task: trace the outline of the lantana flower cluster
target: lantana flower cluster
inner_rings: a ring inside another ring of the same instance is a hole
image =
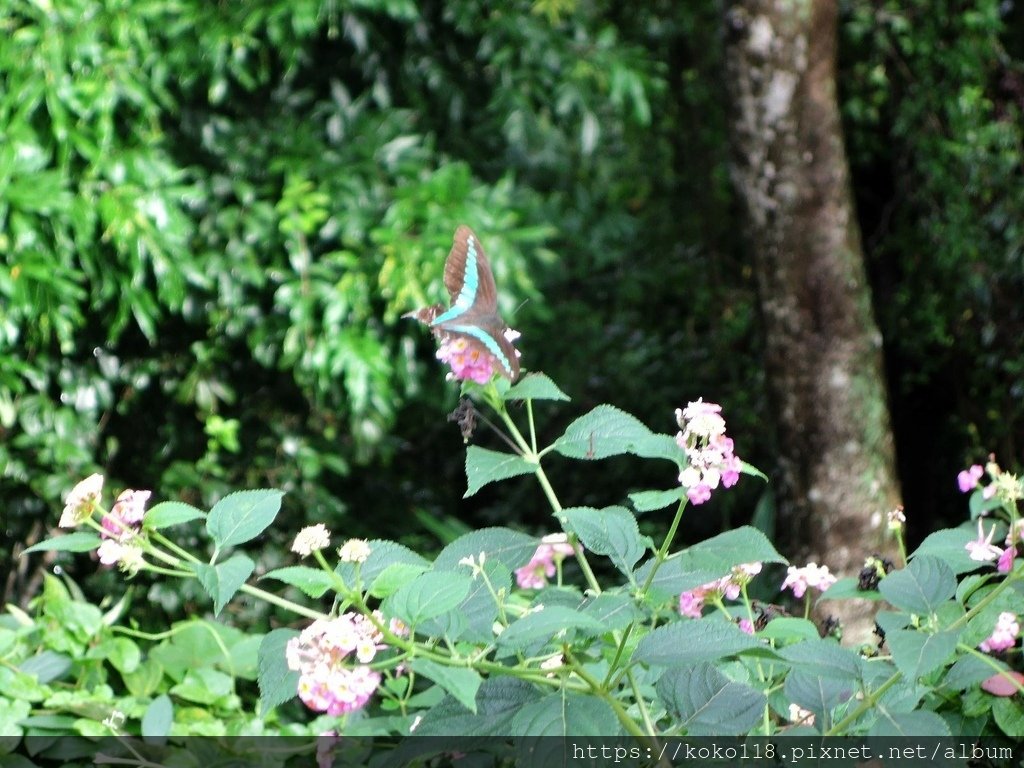
[[[491,354],[477,343],[471,342],[467,337],[450,334],[446,334],[442,339],[441,344],[436,354],[437,358],[450,366],[451,370],[447,375],[447,380],[471,380],[479,384],[488,384],[497,368],[497,362]],[[509,342],[514,342],[522,335],[513,329],[505,328],[504,335]],[[521,354],[516,350],[517,357]]]
[[[100,533],[103,540],[96,552],[103,565],[119,564],[122,569],[130,573],[136,572],[143,564],[143,552],[138,539],[145,514],[145,506],[152,492],[126,489],[119,495],[110,511],[104,513],[100,523]],[[101,474],[93,474],[75,485],[67,497],[59,524],[62,528],[73,528],[88,521],[100,507],[104,478]]]
[[[575,545],[569,543],[567,535],[563,533],[556,533],[543,537],[540,544],[528,563],[515,571],[518,586],[525,589],[541,589],[547,585],[547,580],[555,575],[558,564],[567,557],[575,555],[575,546],[582,547],[579,543]]]
[[[360,614],[350,612],[333,619],[317,619],[286,645],[286,659],[289,669],[299,672],[298,696],[311,709],[337,717],[364,707],[381,683],[381,675],[368,665],[384,646],[382,634],[370,619]],[[404,633],[405,629],[395,622],[392,630],[397,634]],[[374,616],[383,623],[383,616],[375,611]]]
[[[1020,633],[1020,625],[1017,615],[1011,612],[1002,612],[999,616],[992,634],[978,645],[979,649],[985,652],[993,652],[1006,650],[1014,646]]]
[[[688,466],[679,474],[679,483],[687,489],[687,497],[692,504],[699,505],[709,500],[713,491],[720,485],[727,488],[737,484],[743,463],[734,453],[733,440],[725,435],[726,427],[720,405],[699,399],[688,404],[686,408],[676,410],[677,422],[681,430],[676,436],[676,442],[687,456]]]
[[[802,598],[809,587],[824,592],[838,580],[825,565],[819,566],[813,562],[801,568],[789,566],[786,577],[780,589],[791,589],[796,598]]]
[[[1017,519],[1011,521],[1001,547],[994,541],[999,524],[994,520],[986,533],[984,518],[978,517],[978,537],[964,545],[971,559],[980,562],[996,561],[997,572],[1009,573],[1013,567],[1018,545],[1024,541],[1024,521]],[[1024,488],[1016,476],[1002,471],[991,456],[989,461],[984,467],[976,464],[960,472],[957,479],[960,490],[966,493],[980,488],[984,499],[998,498],[1008,505],[1014,504],[1024,496]],[[987,472],[991,482],[983,486],[981,480]]]
[[[759,561],[735,566],[729,574],[721,578],[691,590],[681,593],[679,600],[679,611],[681,615],[693,618],[700,618],[705,604],[708,599],[723,598],[734,600],[738,598],[744,586],[761,571],[762,565]]]

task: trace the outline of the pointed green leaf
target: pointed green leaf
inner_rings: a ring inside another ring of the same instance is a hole
[[[384,601],[383,610],[386,615],[399,618],[410,627],[416,627],[425,620],[436,617],[453,609],[461,603],[470,590],[472,580],[467,568],[466,574],[450,571],[432,571],[423,574],[404,586]]]
[[[45,540],[23,550],[22,555],[43,551],[57,551],[80,552],[90,551],[99,547],[101,540],[97,534],[84,531],[78,531]]]
[[[629,499],[636,509],[638,513],[662,509],[676,505],[685,497],[685,489],[680,486],[675,488],[666,490],[651,490],[629,493]]]
[[[839,679],[858,679],[861,674],[861,658],[851,650],[841,647],[832,639],[813,638],[782,648],[778,652],[781,657],[788,660],[808,674]]]
[[[266,717],[272,708],[290,700],[297,695],[299,673],[288,668],[285,655],[285,649],[289,640],[300,635],[296,630],[282,628],[273,630],[264,637],[260,645],[258,655],[258,683],[260,691],[260,706],[261,716]]]
[[[303,593],[312,598],[317,599],[327,592],[333,585],[332,576],[322,570],[305,566],[290,566],[273,570],[263,575],[260,579],[273,579],[290,585],[300,589]]]
[[[977,537],[976,529],[961,527],[954,529],[945,529],[934,532],[927,536],[911,556],[912,560],[925,555],[937,557],[948,565],[956,575],[976,570],[983,564],[971,559],[965,544]]]
[[[570,401],[569,396],[562,392],[548,376],[542,373],[530,373],[523,377],[504,394],[504,401],[517,400],[547,400]]]
[[[515,678],[497,677],[483,681],[476,698],[476,715],[471,712],[453,697],[446,697],[442,702],[426,712],[416,731],[416,736],[455,736],[464,737],[487,736],[506,736],[510,733],[512,718],[527,704],[538,699],[541,694],[529,683]]]
[[[257,537],[272,523],[280,509],[283,492],[275,489],[263,489],[235,492],[221,499],[211,510],[207,519],[207,531],[220,549],[247,542]]]
[[[778,553],[765,535],[760,531],[750,526],[741,526],[710,538],[691,547],[681,554],[680,559],[683,569],[692,571],[703,570],[717,572],[719,576],[725,575],[732,567],[745,563],[753,562],[786,564],[788,561]]]
[[[688,736],[716,735],[744,735],[759,722],[763,715],[767,700],[764,694],[743,683],[732,681],[707,662],[683,669],[677,668],[669,670],[658,680],[656,688],[659,697],[665,704],[668,710],[679,718]]]
[[[454,697],[461,704],[472,712],[477,713],[476,697],[482,682],[480,675],[474,670],[467,668],[451,667],[436,663],[428,659],[420,658],[414,658],[411,663],[411,667],[414,672],[433,681]]]
[[[944,719],[934,712],[927,711],[894,712],[880,708],[878,712],[878,718],[869,732],[869,737],[948,737],[952,735],[948,726]]]
[[[625,507],[611,506],[599,510],[587,507],[565,508],[559,515],[567,529],[577,535],[586,549],[598,555],[608,556],[619,571],[628,576],[632,576],[632,568],[643,555],[650,543],[649,537],[641,537],[635,518]]]
[[[141,736],[146,737],[162,737],[170,735],[173,718],[173,705],[170,698],[167,694],[161,694],[150,703],[142,717],[141,726]]]
[[[932,634],[910,630],[896,630],[886,634],[886,642],[892,653],[893,660],[898,669],[910,680],[915,680],[942,666],[953,657],[961,631],[949,631]]]
[[[635,417],[619,409],[609,405],[599,405],[588,413],[572,422],[561,437],[557,439],[553,445],[554,450],[564,456],[581,459],[601,459],[617,455],[634,452],[639,444],[650,439],[654,433]],[[681,455],[678,447],[675,451]]]
[[[470,497],[489,483],[536,472],[538,465],[526,461],[519,455],[494,451],[470,445],[467,450],[465,467],[467,478],[467,489],[463,498]]]
[[[586,636],[598,636],[609,630],[606,626],[590,616],[570,608],[556,605],[546,607],[538,611],[532,611],[508,626],[498,638],[498,646],[519,650],[525,648],[539,640],[559,643],[575,634],[574,630],[578,630]]]
[[[928,555],[920,555],[913,558],[905,569],[891,573],[880,581],[878,590],[884,598],[894,606],[905,611],[921,615],[927,615],[937,610],[941,605],[955,594],[957,584],[953,569],[939,558]]]
[[[580,608],[583,614],[595,619],[601,623],[607,630],[624,630],[629,624],[639,620],[643,615],[636,602],[630,595],[623,593],[614,593],[606,591],[593,598],[589,598]]]
[[[214,602],[215,615],[219,615],[222,609],[251,575],[255,567],[255,563],[248,557],[241,553],[237,553],[228,560],[213,566],[202,564],[195,565],[197,576],[204,589]]]
[[[621,733],[621,725],[609,703],[596,697],[566,692],[557,692],[548,695],[538,701],[527,704],[518,711],[512,721],[510,734],[523,741],[525,737],[577,737],[616,736]],[[561,751],[565,746],[559,741],[545,739],[546,744],[526,739],[529,746],[534,748],[552,746]],[[545,764],[535,752],[526,765]],[[564,758],[555,764],[564,764]]]
[[[815,717],[815,727],[821,730],[831,727],[832,723],[831,713],[833,709],[849,699],[855,693],[855,684],[853,680],[813,674],[798,668],[793,670],[787,675],[784,687],[784,692],[789,701],[813,713]]]
[[[468,569],[459,562],[468,556],[478,560],[482,552],[485,556],[485,562],[494,560],[503,563],[510,572],[523,566],[533,557],[540,540],[523,533],[505,528],[496,527],[480,529],[463,535],[445,547],[435,560],[434,570],[455,570],[468,573]]]
[[[156,530],[181,524],[196,519],[206,518],[206,513],[190,504],[174,501],[167,501],[155,505],[146,512],[143,522],[143,527],[147,529]]]
[[[762,647],[759,641],[743,632],[734,623],[713,619],[701,619],[688,621],[680,621],[657,628],[641,640],[633,655],[633,660],[647,664],[674,667],[693,665],[702,662],[710,662],[745,651]]]

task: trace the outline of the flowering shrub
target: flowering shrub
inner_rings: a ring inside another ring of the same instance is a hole
[[[551,507],[553,532],[540,539],[506,528],[487,528],[459,537],[431,561],[393,541],[340,540],[322,523],[297,532],[292,550],[307,562],[273,570],[262,577],[300,589],[309,604],[293,602],[249,582],[256,564],[237,548],[253,541],[274,521],[282,492],[258,489],[228,495],[207,512],[173,500],[147,507],[150,492],[126,489],[107,512],[102,501],[103,479],[94,475],[71,489],[59,525],[76,530],[30,549],[98,550],[101,561],[133,574],[146,570],[173,579],[197,579],[209,596],[215,617],[239,593],[289,609],[308,623],[301,631],[282,627],[258,638],[257,676],[260,688],[259,712],[239,728],[268,727],[276,707],[297,696],[318,717],[307,724],[277,724],[289,732],[506,735],[593,734],[659,737],[666,735],[951,735],[969,726],[972,735],[1017,737],[1024,733],[1020,664],[1021,566],[1015,556],[1022,541],[1017,506],[1022,484],[994,463],[959,476],[978,528],[941,531],[929,536],[902,568],[878,557],[869,557],[861,574],[840,579],[815,563],[791,566],[759,530],[743,526],[677,552],[672,547],[687,510],[736,484],[742,475],[764,477],[737,457],[719,406],[699,399],[676,412],[677,435],[656,433],[626,412],[604,404],[581,416],[548,446],[539,446],[535,407],[570,399],[547,377],[535,372],[512,384],[490,361],[465,358],[448,338],[445,355],[466,394],[494,412],[514,453],[469,446],[466,460],[467,496],[492,483],[529,475],[540,485]],[[106,719],[75,720],[67,726],[80,732],[137,733],[152,736],[206,732],[210,725],[190,715],[189,696],[219,686],[221,706],[238,707],[229,677],[178,666],[176,685],[164,686],[159,669],[148,687],[138,685],[139,670],[152,659],[175,658],[156,647],[148,659],[101,655],[119,672],[126,693],[106,695]],[[564,506],[546,472],[545,459],[552,454],[589,462],[623,454],[665,462],[670,487],[630,493],[631,509],[617,504],[600,509]],[[877,646],[845,648],[810,621],[812,600],[855,598],[880,601]],[[49,680],[36,676],[32,696],[0,694],[18,729],[36,706],[53,713],[69,705]],[[168,539],[166,530],[199,522],[213,545],[211,560],[203,561]],[[790,590],[803,609],[765,604],[748,596],[752,581],[768,579],[776,592]],[[635,514],[675,508],[660,543],[640,534]],[[904,511],[896,509],[887,524],[903,552]],[[602,583],[591,563],[604,559],[619,577]],[[95,620],[79,644],[110,637]],[[6,650],[8,668],[31,667],[30,660]],[[506,406],[521,401],[525,433]],[[41,618],[17,617],[28,628],[46,621],[46,599]],[[229,658],[232,646],[217,627],[215,633]]]

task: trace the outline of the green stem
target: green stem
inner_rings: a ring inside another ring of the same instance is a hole
[[[641,589],[641,596],[646,596],[657,572],[663,563],[667,558],[669,549],[678,530],[687,502],[687,500],[681,500],[669,530],[664,540],[662,545],[656,553],[655,560],[650,572]]]

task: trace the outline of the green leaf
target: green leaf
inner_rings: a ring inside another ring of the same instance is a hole
[[[649,490],[630,493],[628,497],[638,512],[644,512],[662,509],[678,504],[686,495],[685,489],[680,486],[675,488],[666,490]]]
[[[425,658],[414,658],[411,663],[411,667],[414,672],[431,680],[439,685],[470,711],[476,713],[476,696],[482,682],[481,676],[474,669],[454,667],[439,664]]]
[[[886,600],[899,609],[920,615],[927,615],[937,610],[941,605],[955,594],[957,584],[952,568],[942,560],[930,555],[920,555],[913,558],[906,568],[889,574],[879,584],[878,590]]]
[[[146,737],[164,737],[170,735],[173,719],[173,705],[170,698],[167,694],[162,694],[151,702],[142,718],[141,725],[141,736]]]
[[[531,559],[537,548],[539,540],[524,533],[505,528],[494,527],[481,529],[463,535],[445,547],[435,560],[434,570],[456,570],[469,573],[466,566],[460,565],[460,561],[467,557],[479,558],[483,552],[487,561],[496,561],[502,563],[511,571],[523,566]]]
[[[257,537],[272,523],[280,509],[283,492],[275,489],[263,489],[235,492],[221,499],[211,510],[207,519],[207,530],[219,549],[247,542]]]
[[[821,638],[818,629],[814,623],[806,619],[801,618],[781,616],[768,622],[765,628],[758,633],[758,637],[769,640],[774,640],[784,645],[803,640],[816,639]]]
[[[587,507],[566,508],[558,514],[567,529],[577,535],[587,550],[599,555],[608,556],[619,571],[631,577],[633,567],[643,555],[650,543],[649,538],[640,536],[635,517],[624,507],[610,506],[599,510]]]
[[[98,534],[84,531],[78,531],[45,540],[25,549],[21,555],[42,551],[57,551],[80,552],[90,551],[99,547],[101,540]]]
[[[512,720],[510,733],[520,740],[526,737],[572,736],[579,737],[618,736],[622,728],[611,706],[598,697],[560,691],[548,695],[538,701],[527,704],[520,709]],[[547,745],[527,742],[533,748],[548,746],[555,746],[561,751],[565,746],[559,741],[556,745],[552,739],[545,739]],[[531,754],[527,765],[540,765],[547,764],[536,754]],[[564,764],[564,759],[556,764]]]
[[[958,692],[962,692],[980,685],[980,683],[993,675],[995,671],[991,664],[975,657],[966,655],[960,657],[947,671],[942,681],[943,686]],[[1000,661],[989,657],[989,661],[993,662],[1003,670],[1008,669],[1007,665]]]
[[[255,563],[245,554],[237,553],[228,560],[213,566],[205,564],[195,564],[195,568],[198,579],[206,592],[214,602],[215,615],[219,615],[222,609],[249,577],[255,568]]]
[[[796,667],[787,675],[784,687],[784,692],[789,701],[815,714],[815,727],[821,730],[831,727],[832,723],[831,713],[833,709],[849,699],[853,695],[856,681],[846,678],[815,674]]]
[[[560,390],[548,376],[542,373],[530,373],[522,378],[505,393],[504,401],[517,400],[547,400],[570,401],[570,397]]]
[[[703,662],[710,662],[745,651],[762,648],[758,640],[745,633],[732,623],[715,619],[699,619],[701,620],[680,621],[655,629],[640,641],[633,655],[633,660],[647,664],[671,667],[689,666]]]
[[[859,579],[854,577],[844,577],[839,579],[823,592],[820,599],[825,600],[856,599],[860,599],[877,601],[882,599],[881,595],[875,590],[863,590],[859,589]]]
[[[705,662],[685,669],[672,668],[661,676],[656,685],[657,694],[669,711],[679,718],[688,736],[718,735],[740,735],[746,733],[757,724],[762,717],[767,700],[764,694],[743,683],[732,681],[710,664]]]
[[[510,733],[512,720],[523,707],[538,699],[540,694],[530,683],[515,678],[496,677],[483,681],[476,698],[476,715],[451,696],[445,698],[441,703],[424,713],[422,721],[416,730],[416,736],[456,736],[466,738],[481,736],[506,736]]]
[[[463,498],[469,498],[487,484],[518,476],[536,473],[538,465],[527,461],[518,455],[494,451],[471,445],[467,450],[465,465],[467,480],[467,489]]]
[[[992,710],[993,718],[998,726],[1008,737],[1018,740],[1024,738],[1024,709],[1016,696],[1012,698],[1008,697],[1000,697],[993,703]]]
[[[399,618],[410,627],[415,627],[428,619],[436,617],[453,609],[460,604],[469,592],[472,582],[469,573],[460,573],[449,571],[432,571],[423,574],[404,586],[384,601],[382,608],[386,615]]]
[[[26,701],[16,700],[0,697],[0,733],[7,737],[20,737],[23,731],[19,723],[31,713],[31,705]]]
[[[494,598],[494,591],[507,594],[511,591],[512,579],[511,571],[501,562],[495,559],[485,559],[484,568],[486,579],[480,578],[473,579],[472,586],[468,594],[455,610],[428,621],[421,625],[420,630],[424,635],[444,637],[450,641],[458,640],[479,643],[491,643],[494,639],[494,624],[498,616],[499,607]]]
[[[653,601],[662,601],[677,596],[682,592],[704,585],[724,575],[724,571],[718,569],[713,571],[705,570],[690,570],[685,567],[680,555],[675,555],[666,560],[657,571],[647,591]],[[657,561],[652,556],[634,572],[633,582],[641,585],[646,584],[650,572]]]
[[[964,527],[955,529],[945,529],[934,532],[927,536],[911,556],[911,560],[927,555],[941,559],[956,575],[976,570],[984,564],[971,559],[966,547],[967,542],[976,539],[976,532]]]
[[[961,631],[949,631],[932,634],[910,630],[896,630],[886,634],[886,643],[890,648],[895,665],[906,678],[913,681],[942,666],[953,657]]]
[[[787,560],[778,553],[765,535],[760,531],[750,526],[741,526],[705,540],[685,550],[679,557],[683,570],[696,571],[700,570],[716,572],[720,576],[727,574],[733,567],[741,564],[755,562],[788,564]]]
[[[146,512],[142,525],[147,529],[156,530],[181,524],[197,519],[206,518],[206,513],[199,509],[183,502],[167,501],[155,505]]]
[[[290,629],[281,628],[273,630],[264,637],[260,645],[258,655],[258,683],[260,691],[260,713],[263,718],[276,706],[290,700],[296,696],[299,682],[299,673],[288,668],[285,656],[285,649],[289,640],[298,636],[300,632]]]
[[[596,597],[587,600],[580,608],[584,615],[591,617],[601,623],[607,631],[622,630],[631,623],[640,619],[643,615],[635,600],[628,594],[605,591]]]
[[[332,576],[321,569],[313,568],[306,566],[290,566],[273,570],[263,575],[261,579],[273,579],[294,586],[313,599],[317,599],[327,592],[334,584]]]
[[[868,736],[873,737],[947,737],[951,736],[949,727],[943,718],[934,712],[928,711],[893,712],[880,708],[877,713],[878,718],[870,730]]]
[[[530,612],[512,623],[498,637],[497,643],[500,647],[518,650],[524,649],[539,641],[558,643],[567,641],[575,635],[577,630],[586,636],[600,636],[609,628],[596,619],[577,610],[562,606],[554,605]]]
[[[405,563],[393,563],[383,570],[373,581],[367,590],[369,594],[377,598],[386,598],[430,568],[426,565],[416,565]]]
[[[377,539],[368,541],[370,553],[365,562],[359,565],[359,572],[361,580],[364,585],[373,583],[379,575],[391,566],[398,564],[403,564],[424,569],[431,567],[429,561],[407,547],[390,540]],[[348,562],[339,562],[335,571],[347,585],[353,586],[355,582],[355,576],[357,564]]]
[[[841,647],[832,639],[814,638],[779,649],[778,653],[781,657],[793,663],[795,667],[802,669],[806,674],[837,679],[858,679],[861,674],[861,658],[851,650]]]
[[[45,650],[40,653],[29,657],[19,665],[19,671],[32,676],[41,684],[46,684],[63,677],[72,668],[72,659],[65,655],[51,650]]]
[[[635,417],[619,409],[609,405],[599,405],[588,413],[572,422],[561,437],[557,439],[553,445],[555,451],[566,457],[581,459],[602,459],[612,456],[635,452],[638,445],[652,437],[652,431]],[[681,451],[677,447],[676,452],[682,457]]]
[[[203,705],[217,705],[233,692],[233,677],[223,672],[207,667],[202,667],[197,669],[192,669],[187,672],[182,682],[172,687],[169,692],[173,695]]]

